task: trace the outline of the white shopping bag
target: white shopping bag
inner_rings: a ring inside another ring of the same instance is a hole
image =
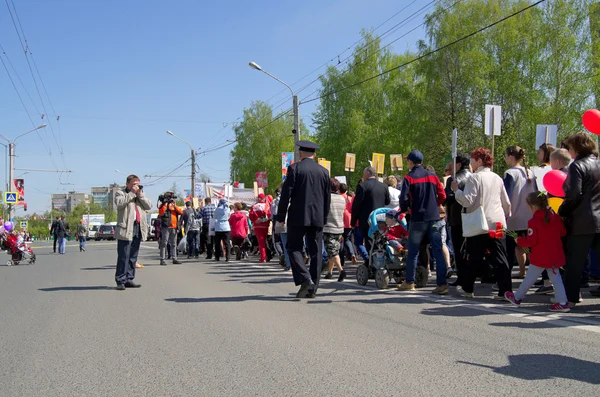
[[[215,229],[217,221],[217,220],[213,218],[211,219],[210,219],[208,235],[211,236],[215,236]]]
[[[184,236],[184,238],[182,238],[178,245],[178,251],[182,253],[188,252],[187,251],[187,240]]]

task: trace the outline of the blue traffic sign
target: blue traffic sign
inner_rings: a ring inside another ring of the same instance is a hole
[[[18,195],[17,192],[5,192],[4,196],[4,200],[5,204],[16,204]]]

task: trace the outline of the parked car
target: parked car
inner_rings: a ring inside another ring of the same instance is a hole
[[[97,233],[99,229],[102,226],[99,224],[91,224],[88,229],[88,234],[87,238],[89,239],[93,239],[96,238]]]
[[[155,231],[154,222],[156,218],[157,220],[158,214],[159,213],[154,213],[150,214],[147,214],[148,226],[148,233],[147,240],[155,240]]]
[[[101,226],[100,226],[97,232],[96,231],[95,239],[96,241],[105,240],[115,240],[115,237],[116,225],[106,224]]]

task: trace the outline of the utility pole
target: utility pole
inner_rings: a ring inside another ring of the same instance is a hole
[[[254,62],[250,62],[249,66],[254,69],[260,71],[264,73],[275,80],[286,86],[289,90],[292,95],[293,101],[293,109],[294,125],[292,131],[294,135],[294,162],[299,162],[299,151],[298,142],[300,139],[299,111],[299,103],[297,95],[294,92],[291,86],[286,83],[263,69],[259,65]]]
[[[297,95],[293,95],[293,109],[294,125],[293,129],[294,139],[294,162],[299,162],[300,160],[298,142],[300,139],[299,113],[299,103]]]
[[[195,152],[192,148],[191,151],[191,187],[190,194],[191,198],[195,197],[195,180],[196,176],[195,165]]]
[[[31,130],[21,134],[16,137],[15,139],[11,140],[4,135],[0,134],[0,138],[8,142],[9,158],[9,173],[7,183],[7,191],[11,191],[13,187],[14,169],[14,152],[15,142],[20,138],[35,131],[46,127],[46,124],[41,124],[41,125]],[[14,217],[14,206],[9,204],[9,219],[12,221]]]
[[[597,109],[600,108],[600,77],[597,75],[600,68],[600,2],[596,2],[589,5],[589,20],[592,45],[592,66],[593,72],[592,85],[595,96],[595,104]]]
[[[12,191],[13,180],[14,174],[14,146],[15,146],[14,142],[9,142],[9,174],[7,183],[8,185],[8,191]],[[10,204],[9,205],[9,219],[12,223],[14,216],[14,206]]]
[[[187,142],[176,135],[171,131],[167,129],[166,134],[170,135],[184,143],[188,146],[191,152],[191,185],[190,196],[194,198],[195,190],[195,179],[196,175],[195,168],[196,164],[195,161],[196,157],[196,153],[193,147]],[[144,176],[147,177],[149,176]]]

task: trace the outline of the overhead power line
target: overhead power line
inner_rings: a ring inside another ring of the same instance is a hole
[[[50,116],[47,110],[33,69],[31,63],[35,61],[32,56],[22,25],[15,6],[13,0],[10,1],[12,5],[12,10],[8,0],[4,0],[9,12],[13,25],[18,37],[33,81],[45,115]],[[46,122],[50,128],[51,132],[64,164],[66,166],[63,149],[57,138],[54,130],[53,123],[48,116]],[[45,91],[48,101],[51,106],[52,110],[54,110],[49,96],[45,89],[45,85],[37,67],[35,64],[36,71],[37,70],[39,79]],[[58,123],[59,118],[54,111],[54,117]],[[28,59],[32,57],[32,62]]]
[[[35,129],[36,126],[27,108],[12,77],[9,70],[8,69],[4,60],[1,56],[0,60],[5,70],[14,89],[32,125]]]
[[[363,41],[360,39],[355,42],[349,46],[343,51],[337,54],[329,60],[316,68],[291,84],[292,87],[326,66],[331,62],[339,61],[340,57],[345,53],[355,47]],[[374,32],[404,11],[417,2],[417,0],[414,0],[405,6],[383,22],[371,30],[371,32]],[[273,99],[280,95],[280,94],[288,91],[286,87],[265,101],[268,103]],[[391,29],[393,29],[403,22],[402,20],[401,22],[393,26]],[[302,91],[307,87],[306,86],[300,90]],[[281,105],[274,107],[275,108],[279,108]],[[307,85],[312,85],[313,81]],[[389,30],[382,34],[382,35],[388,32]],[[285,100],[287,101],[287,97]],[[440,0],[433,0],[438,1]]]
[[[370,40],[367,39],[363,45],[356,47],[356,51],[343,59],[340,59],[338,54],[338,63],[332,67],[339,68],[338,69],[350,63],[353,58],[366,52],[371,44],[377,40],[382,40],[394,33],[417,17],[431,8],[441,0],[433,0],[428,3],[399,22],[375,38]],[[367,55],[364,59],[368,59],[376,54],[381,52],[393,44],[427,23],[427,19],[423,23],[411,29],[384,46],[380,48],[377,52]],[[295,94],[298,94],[305,90],[312,85],[320,81],[324,74],[321,74],[313,80],[298,90]],[[444,12],[458,4],[461,0],[459,0],[439,12]],[[287,99],[284,100],[277,103],[273,109],[277,109],[284,105]],[[321,88],[317,88],[303,99],[308,98],[319,91]],[[351,64],[349,68],[346,72],[355,66]],[[359,40],[355,44],[359,43],[363,40]],[[353,47],[350,46],[345,52]],[[375,28],[372,32],[376,30]]]
[[[12,63],[8,54],[2,45],[0,45],[0,50],[1,50],[13,72],[21,84],[21,86],[27,95],[35,109],[37,114],[41,116],[42,113],[40,112],[35,103],[35,102],[31,96],[24,83],[13,64]]]
[[[409,65],[461,42],[503,22],[541,4],[547,0],[540,0],[536,2],[494,22],[469,34],[451,42],[394,67],[380,73],[335,91],[329,92],[309,100],[302,101],[301,104],[309,103],[318,100],[331,96],[363,84],[367,82]]]
[[[279,115],[272,119],[268,122],[249,133],[249,136],[251,136],[265,128],[276,121],[280,119],[286,115],[291,111],[294,110],[291,108],[286,111],[279,114]],[[213,149],[201,151],[196,154],[198,155],[202,155],[222,149],[226,147],[234,145],[237,141],[238,140],[233,140],[229,142]]]
[[[383,46],[377,51],[367,55],[364,60],[366,60],[381,52],[396,42],[423,26],[428,22],[426,17],[425,21],[409,30]],[[426,9],[430,8],[431,2],[408,17],[404,21],[410,22]],[[378,39],[376,38],[364,45],[354,56],[358,56],[365,52],[368,45]],[[350,63],[352,55],[346,58],[339,64],[335,66],[337,68]],[[445,12],[454,7],[463,0],[458,0],[446,8],[438,11],[440,12]],[[301,101],[302,103],[306,98],[310,98],[321,89],[317,88],[309,94],[304,97]],[[316,79],[314,80],[308,85],[299,91],[300,92],[320,79],[325,75],[321,75]],[[354,68],[355,65],[350,65],[348,69],[344,71],[346,73]],[[384,34],[378,38],[381,39],[385,39]],[[395,29],[390,33],[393,33],[399,29]]]

